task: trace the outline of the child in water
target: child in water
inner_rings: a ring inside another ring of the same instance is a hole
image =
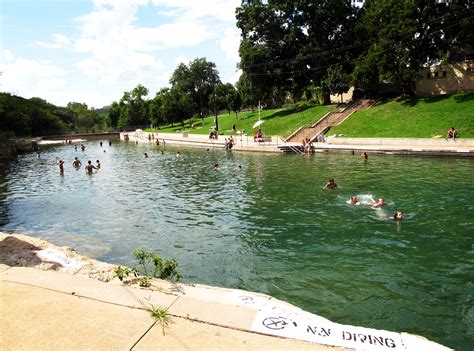
[[[324,189],[335,189],[337,188],[337,184],[335,182],[334,178],[332,178],[328,180],[324,187]]]
[[[385,205],[384,199],[380,197],[378,201],[373,201],[369,204],[372,205],[372,208],[377,208],[381,206]]]
[[[353,205],[360,205],[360,203],[357,198],[356,196],[351,196],[351,197],[347,202],[348,204]]]
[[[387,218],[389,219],[394,220],[403,220],[404,216],[402,212],[397,210],[394,215],[395,216],[391,216]]]

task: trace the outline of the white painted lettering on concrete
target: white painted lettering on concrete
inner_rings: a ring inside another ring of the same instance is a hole
[[[252,330],[257,332],[303,340],[316,343],[351,348],[359,350],[379,351],[388,350],[406,350],[402,341],[401,335],[397,333],[381,330],[342,325],[318,318],[312,318],[312,319],[295,316],[290,317],[283,315],[275,315],[265,311],[259,311],[252,325]]]

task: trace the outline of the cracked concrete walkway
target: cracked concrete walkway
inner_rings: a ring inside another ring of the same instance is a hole
[[[203,349],[222,350],[249,350],[260,349],[285,350],[289,349],[308,350],[338,350],[342,349],[296,340],[264,335],[242,330],[253,317],[250,309],[228,307],[226,311],[216,309],[218,304],[210,301],[206,307],[192,298],[134,288],[61,273],[1,265],[0,282],[0,350],[80,350],[84,349],[117,350],[145,350],[150,349],[183,350],[199,350]],[[153,319],[147,309],[149,304],[170,308],[171,324],[165,328],[164,335],[160,324]],[[230,315],[235,325],[231,328],[221,325],[224,319],[229,320]],[[201,322],[207,318],[210,322]]]

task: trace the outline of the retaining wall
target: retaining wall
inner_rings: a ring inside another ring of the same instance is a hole
[[[455,140],[447,140],[444,138],[356,138],[334,137],[327,137],[325,143],[339,145],[362,145],[385,146],[391,146],[408,145],[412,147],[444,147],[448,146],[453,147],[469,147],[474,149],[474,139],[472,138],[465,139],[461,138]]]

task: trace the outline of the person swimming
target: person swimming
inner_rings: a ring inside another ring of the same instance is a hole
[[[101,168],[101,165],[99,160],[96,160],[96,166],[95,166],[97,170]]]
[[[217,162],[214,166],[214,170],[217,171],[221,170],[220,169],[220,167],[218,163]]]
[[[388,219],[395,220],[403,220],[404,216],[404,214],[400,211],[397,210],[393,216],[388,217]]]
[[[360,205],[360,203],[356,196],[351,196],[351,197],[347,202],[348,204],[353,205]]]
[[[334,178],[332,178],[328,180],[324,187],[324,189],[335,189],[337,188],[337,184],[335,182]]]
[[[176,154],[176,158],[179,158],[181,155],[179,150]]]
[[[147,159],[148,157],[148,155],[145,151],[144,156],[144,158]]]
[[[385,205],[384,199],[380,197],[378,201],[373,201],[369,204],[372,205],[372,208],[375,208]]]

